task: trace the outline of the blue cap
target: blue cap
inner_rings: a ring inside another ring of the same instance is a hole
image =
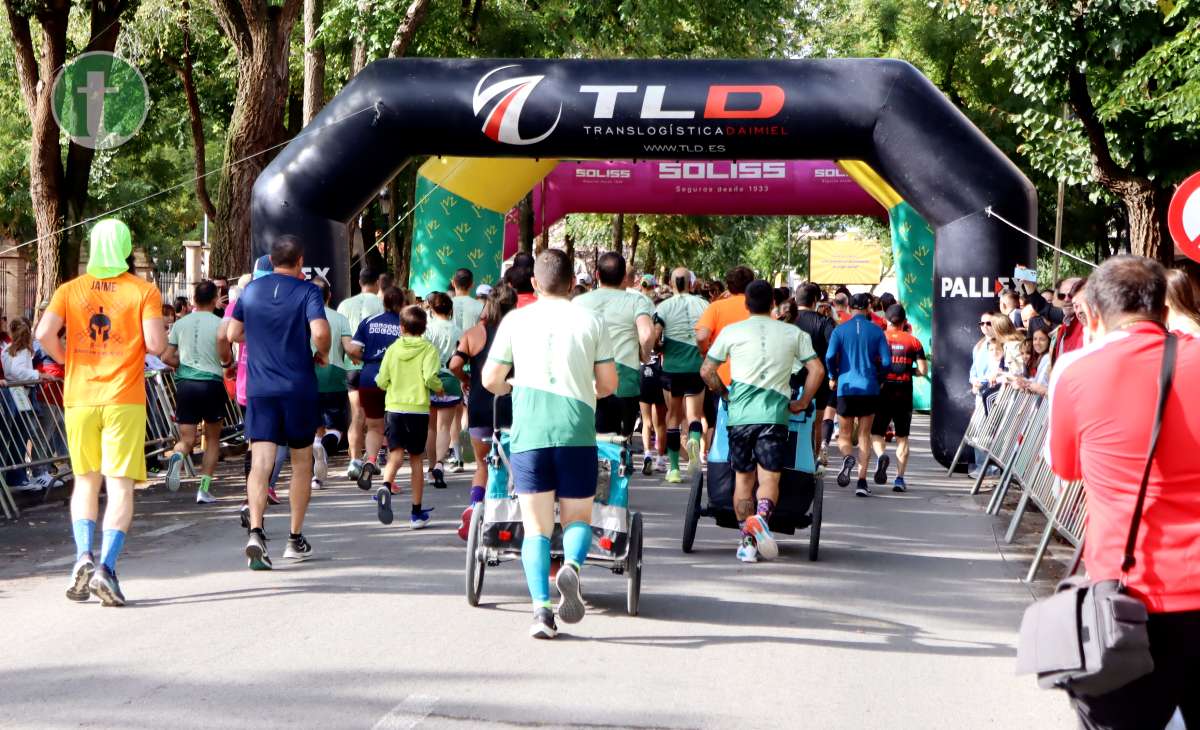
[[[273,272],[273,266],[268,255],[264,254],[256,260],[253,272],[252,278],[256,280],[264,276]]]

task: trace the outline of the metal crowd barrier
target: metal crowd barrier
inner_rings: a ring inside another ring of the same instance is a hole
[[[9,383],[0,390],[0,505],[6,518],[15,519],[20,513],[12,492],[21,490],[19,485],[46,474],[37,488],[43,490],[43,501],[47,498],[55,481],[69,474],[69,462],[63,412],[61,379]],[[154,457],[171,448],[178,440],[178,428],[175,418],[175,387],[173,375],[166,371],[147,371],[146,376],[147,402],[147,421],[145,441],[147,457]],[[241,439],[243,432],[243,411],[231,397],[226,403],[226,419],[222,433],[222,443]],[[191,460],[184,461],[189,474],[193,472]]]
[[[1074,572],[1083,543],[1086,520],[1086,493],[1082,482],[1065,483],[1053,475],[1043,457],[1045,441],[1048,437],[1048,398],[1006,387],[1001,390],[987,410],[977,407],[950,468],[951,473],[967,447],[977,448],[986,455],[970,492],[978,493],[988,465],[995,464],[1003,469],[1000,479],[991,497],[987,510],[989,514],[999,514],[1006,493],[1014,485],[1021,487],[1022,495],[1005,536],[1005,542],[1012,542],[1021,519],[1032,502],[1048,519],[1025,580],[1033,580],[1053,536],[1057,534],[1077,550],[1067,575]]]

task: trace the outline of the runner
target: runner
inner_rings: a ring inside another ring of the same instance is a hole
[[[534,622],[529,633],[535,638],[552,639],[557,633],[549,590],[551,536],[555,525],[555,499],[559,501],[564,562],[555,579],[561,597],[557,612],[565,623],[579,622],[586,613],[579,587],[579,572],[592,541],[591,516],[598,474],[595,420],[596,398],[614,393],[619,382],[604,321],[593,312],[566,299],[573,282],[572,262],[562,250],[550,249],[539,254],[534,269],[534,282],[540,300],[508,314],[500,325],[482,375],[482,385],[498,396],[513,392],[512,469],[523,518],[522,560],[534,609]],[[515,372],[512,385],[507,381],[510,372]]]
[[[444,478],[445,465],[452,439],[456,441],[458,434],[456,426],[460,419],[462,407],[462,390],[459,382],[447,367],[449,362],[463,333],[453,320],[453,302],[447,294],[440,292],[431,292],[427,299],[428,308],[432,314],[423,328],[424,338],[433,344],[438,353],[439,375],[442,386],[440,395],[434,395],[431,401],[432,413],[429,419],[429,434],[424,451],[429,455],[430,475],[435,488],[446,489]]]
[[[399,318],[401,334],[386,350],[375,376],[375,386],[386,391],[386,409],[388,457],[383,473],[383,482],[376,492],[377,516],[384,525],[393,522],[391,496],[399,491],[393,481],[407,451],[411,474],[411,504],[410,528],[421,529],[429,522],[431,509],[422,509],[424,478],[423,456],[430,427],[430,391],[441,394],[440,357],[436,347],[422,336],[426,333],[427,317],[422,307],[412,305],[402,308]]]
[[[744,266],[738,266],[728,271],[725,278],[725,285],[728,289],[726,294],[712,301],[696,325],[696,342],[701,354],[705,354],[725,326],[744,320],[749,316],[745,306],[745,288],[755,277],[752,270]],[[708,390],[705,397],[704,412],[708,429],[706,433],[705,454],[711,444],[719,410],[726,406],[716,395],[714,391]],[[720,365],[717,372],[726,388],[730,385],[729,364]]]
[[[313,488],[321,490],[328,477],[328,458],[340,447],[342,436],[349,424],[348,377],[346,362],[345,347],[350,344],[353,332],[346,317],[329,307],[331,292],[330,286],[324,278],[316,277],[312,281],[320,289],[324,305],[323,309],[330,328],[330,346],[328,364],[315,366],[318,385],[318,398],[319,424],[313,444]]]
[[[888,460],[886,453],[886,437],[889,423],[895,424],[897,472],[893,487],[894,492],[905,492],[907,487],[904,477],[909,453],[909,439],[913,408],[913,373],[924,377],[928,368],[923,348],[919,340],[905,330],[906,312],[903,306],[897,303],[890,306],[886,313],[889,325],[886,334],[891,356],[891,365],[881,387],[877,412],[872,425],[872,443],[878,465],[874,478],[876,484],[886,484]]]
[[[460,268],[454,274],[451,281],[454,292],[452,300],[453,306],[453,322],[460,332],[464,332],[477,324],[482,313],[484,303],[472,295],[471,291],[474,281],[473,273],[470,269]]]
[[[869,320],[870,295],[862,293],[853,296],[850,305],[853,317],[834,329],[826,356],[831,388],[836,387],[839,422],[838,445],[844,461],[837,477],[838,486],[844,487],[849,484],[851,471],[858,466],[858,479],[855,496],[870,497],[871,493],[866,477],[871,447],[870,442],[872,424],[878,407],[879,384],[883,375],[891,366],[891,354],[886,335]],[[859,459],[853,456],[854,421],[858,418],[857,432]],[[886,475],[886,462],[880,462]]]
[[[228,336],[233,341],[251,344],[247,359],[247,410],[245,416],[246,435],[251,444],[252,464],[247,486],[250,511],[250,534],[244,551],[251,570],[268,570],[272,568],[263,530],[268,482],[279,444],[291,449],[291,479],[288,498],[291,514],[289,538],[283,557],[302,561],[312,555],[312,548],[301,532],[311,492],[312,464],[312,444],[319,424],[317,379],[312,364],[326,365],[330,348],[330,330],[318,287],[304,280],[302,243],[295,236],[283,235],[273,241],[270,256],[274,272],[249,283],[234,305]]]
[[[668,444],[667,427],[667,407],[664,392],[664,380],[661,364],[661,352],[653,352],[648,362],[642,363],[640,371],[640,383],[639,402],[642,438],[644,452],[642,472],[646,475],[652,475],[656,470],[664,471],[667,463],[665,456]]]
[[[511,396],[496,397],[482,385],[481,379],[485,363],[501,320],[516,307],[516,293],[511,287],[502,284],[491,292],[483,310],[479,323],[465,332],[449,364],[450,369],[459,379],[467,395],[467,412],[468,428],[475,457],[475,472],[472,483],[469,506],[463,511],[458,535],[466,541],[473,508],[484,500],[488,476],[487,459],[493,434],[493,423],[498,424],[500,428],[510,428],[512,423]],[[470,373],[465,372],[469,364]]]
[[[352,462],[350,472],[360,489],[370,491],[373,477],[381,472],[377,464],[378,453],[384,440],[385,420],[385,393],[376,386],[375,378],[387,349],[401,335],[399,314],[405,305],[405,292],[396,288],[390,288],[384,292],[384,303],[385,311],[362,321],[346,350],[349,355],[360,360],[363,365],[358,377],[358,399],[366,420],[366,461]]]
[[[222,370],[217,350],[217,337],[222,321],[214,312],[218,290],[211,281],[202,281],[194,287],[195,309],[179,319],[168,334],[168,346],[162,357],[163,362],[175,369],[176,415],[180,437],[179,442],[164,455],[167,461],[166,486],[172,491],[179,490],[181,470],[184,460],[192,457],[199,424],[203,423],[205,447],[196,502],[200,504],[213,503],[217,499],[210,494],[213,477],[220,458],[220,439],[227,397],[222,379]]]
[[[672,272],[670,281],[675,293],[658,306],[655,320],[657,337],[661,337],[663,342],[663,370],[670,394],[666,438],[669,463],[665,481],[677,484],[683,480],[678,469],[682,427],[687,424],[687,445],[689,478],[699,469],[702,438],[705,384],[698,374],[704,360],[696,343],[696,328],[708,305],[706,301],[689,293],[693,278],[691,272],[685,268],[677,268]]]
[[[614,433],[629,437],[632,433],[639,410],[638,401],[641,391],[641,363],[649,361],[654,339],[653,324],[654,304],[643,295],[625,290],[627,269],[624,257],[617,252],[608,252],[599,257],[597,268],[599,288],[574,298],[571,302],[598,315],[605,323],[609,340],[612,346],[620,383],[614,395],[599,400],[596,404],[596,429],[602,433]]]
[[[782,470],[791,463],[787,450],[789,413],[801,413],[809,407],[825,373],[806,333],[791,325],[772,319],[773,290],[765,280],[755,280],[745,288],[745,300],[749,319],[727,326],[710,349],[700,372],[706,383],[729,402],[729,446],[730,464],[735,474],[734,506],[742,531],[736,556],[742,562],[757,562],[760,557],[770,560],[778,556],[778,546],[767,526],[779,497],[779,486]],[[802,368],[806,370],[804,388],[798,400],[791,400],[791,375]],[[717,373],[718,366],[729,362],[732,382],[728,389]]]
[[[347,434],[348,451],[351,459],[346,472],[347,479],[356,480],[361,470],[364,442],[365,415],[359,399],[358,387],[362,365],[354,360],[348,360],[346,364],[347,387],[351,418]],[[380,314],[384,311],[384,304],[379,295],[379,273],[364,266],[359,273],[360,293],[342,301],[337,308],[337,312],[347,319],[349,333],[356,333],[361,323],[370,317]]]
[[[65,426],[74,484],[71,500],[71,517],[76,547],[76,560],[66,595],[71,601],[86,601],[94,591],[104,606],[124,606],[125,600],[115,567],[132,520],[134,508],[134,483],[146,479],[144,448],[147,415],[144,361],[147,354],[157,355],[166,348],[160,293],[154,285],[132,274],[132,244],[129,229],[118,219],[103,219],[91,231],[87,273],[59,286],[38,323],[36,335],[45,353],[65,366],[63,402]],[[96,566],[92,551],[102,483],[107,491],[100,566]],[[65,344],[58,336],[65,325]]]
[[[799,286],[796,297],[799,310],[795,323],[801,330],[807,333],[821,362],[825,362],[829,342],[835,327],[834,319],[815,310],[821,299],[822,292],[816,284],[810,282]],[[828,384],[824,379],[814,399],[815,407],[822,418],[821,429],[813,429],[814,454],[818,463],[822,468],[827,462],[826,448],[831,440],[834,429],[834,419],[836,415],[836,397]]]

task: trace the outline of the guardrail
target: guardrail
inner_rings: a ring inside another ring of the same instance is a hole
[[[1032,582],[1055,533],[1077,549],[1068,569],[1068,576],[1076,571],[1083,542],[1086,517],[1086,494],[1082,482],[1064,482],[1053,475],[1043,456],[1048,432],[1048,398],[1005,386],[986,407],[981,404],[976,408],[949,470],[951,475],[967,448],[974,448],[984,458],[971,489],[972,494],[979,493],[989,465],[1000,467],[1001,473],[988,504],[987,514],[999,514],[1006,496],[1013,488],[1020,489],[1021,496],[1005,535],[1005,543],[1012,543],[1021,520],[1031,504],[1046,516],[1047,522],[1025,579]]]
[[[0,389],[0,507],[7,519],[15,519],[19,512],[13,491],[42,490],[43,501],[70,474],[69,457],[65,432],[61,379],[19,382],[10,381]],[[175,417],[175,388],[173,375],[167,371],[146,371],[147,400],[146,455],[151,458],[171,448],[178,440],[179,433]],[[222,441],[227,442],[241,437],[243,430],[243,411],[233,399],[227,399]],[[191,474],[191,460],[185,460],[186,467]]]

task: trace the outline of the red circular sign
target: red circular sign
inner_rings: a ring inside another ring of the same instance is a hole
[[[1200,171],[1186,179],[1180,184],[1172,198],[1167,215],[1168,225],[1171,236],[1186,256],[1200,262]]]

